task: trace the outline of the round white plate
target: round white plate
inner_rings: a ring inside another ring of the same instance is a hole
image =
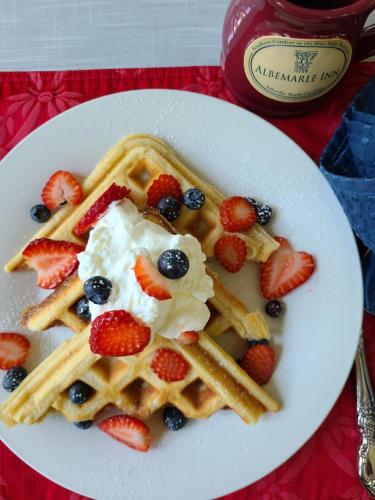
[[[8,429],[0,423],[0,434],[5,443],[28,464],[57,483],[89,497],[107,500],[125,498],[164,500],[217,497],[256,481],[286,460],[311,436],[329,412],[340,392],[351,368],[360,330],[362,311],[362,287],[359,260],[351,230],[343,212],[329,186],[312,161],[286,136],[253,114],[222,101],[193,93],[159,90],[119,93],[88,102],[58,116],[31,134],[4,159],[0,167],[0,233],[2,237],[0,261],[5,262],[39,227],[28,216],[29,207],[38,202],[42,186],[53,170],[66,169],[82,175],[88,174],[105,152],[123,136],[132,133],[150,133],[164,138],[202,175],[229,195],[239,194],[253,196],[270,204],[277,210],[272,232],[288,237],[295,248],[311,252],[316,258],[317,270],[309,281],[285,299],[287,310],[282,320],[271,322],[278,355],[277,369],[268,390],[282,402],[283,408],[278,414],[266,414],[256,426],[246,426],[234,412],[222,411],[207,420],[192,421],[180,432],[165,432],[158,413],[151,423],[156,442],[148,454],[137,453],[112,440],[96,428],[82,431],[67,423],[58,415],[49,416],[41,425]],[[0,287],[0,330],[18,329],[18,318],[23,307],[40,299],[33,272],[20,272],[8,275],[2,272]],[[235,276],[222,272],[223,281],[236,293],[254,307],[261,306],[256,265],[250,265]],[[30,335],[33,347],[28,366],[32,366],[69,334],[64,328],[55,328],[48,333]],[[0,400],[5,399],[6,393],[0,388]]]

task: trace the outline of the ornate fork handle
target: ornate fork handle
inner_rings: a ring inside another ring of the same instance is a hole
[[[371,496],[375,496],[375,405],[374,396],[368,373],[364,350],[363,335],[361,335],[355,360],[357,384],[357,407],[358,423],[362,439],[359,450],[358,474],[363,485]]]

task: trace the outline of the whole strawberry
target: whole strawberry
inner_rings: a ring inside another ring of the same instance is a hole
[[[260,385],[266,384],[270,379],[274,371],[276,362],[275,352],[269,344],[267,340],[262,340],[258,341],[252,341],[250,347],[241,360],[240,365],[251,378]]]

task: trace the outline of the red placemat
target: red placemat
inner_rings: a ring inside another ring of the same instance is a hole
[[[204,93],[231,101],[234,100],[225,88],[220,69],[216,67],[191,67],[184,68],[130,69],[35,73],[0,73],[0,157],[4,156],[10,149],[35,128],[62,111],[87,100],[107,94],[127,90],[147,88],[162,88],[181,89]],[[223,498],[227,500],[253,500],[346,499],[363,499],[368,498],[357,478],[356,453],[359,439],[356,425],[354,380],[351,376],[331,413],[313,437],[290,459],[275,471],[253,485]],[[269,120],[293,139],[316,161],[339,123],[343,112],[355,94],[375,73],[375,63],[353,64],[341,83],[318,110],[304,117],[291,119],[273,119]],[[0,443],[0,500],[42,499],[47,500],[80,500],[84,498],[49,481],[27,466]],[[364,325],[368,355],[370,359],[370,374],[375,380],[375,339],[371,339],[371,332],[375,333],[375,317],[365,315]]]

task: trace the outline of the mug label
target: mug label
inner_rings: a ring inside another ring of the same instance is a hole
[[[344,75],[351,61],[352,49],[351,44],[346,40],[341,38],[321,39],[301,39],[276,36],[265,36],[252,41],[245,50],[244,57],[244,67],[246,75],[250,83],[257,91],[266,96],[277,101],[288,102],[301,102],[314,99],[326,93],[334,87]]]

